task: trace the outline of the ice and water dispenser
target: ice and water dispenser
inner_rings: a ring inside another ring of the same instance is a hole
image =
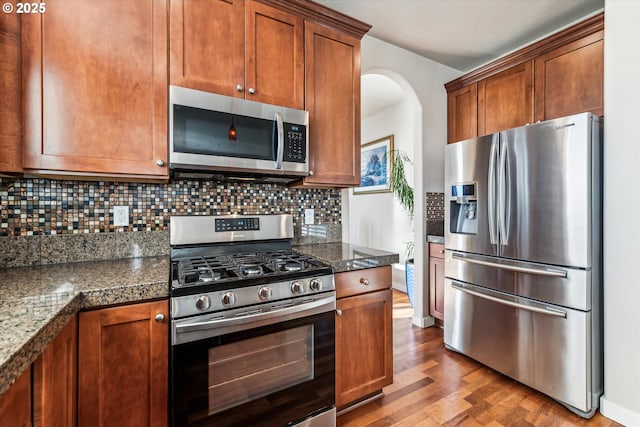
[[[451,233],[466,234],[477,234],[478,227],[477,218],[477,183],[466,183],[464,184],[455,184],[451,186],[450,197],[450,207],[449,211],[450,215],[449,221]]]

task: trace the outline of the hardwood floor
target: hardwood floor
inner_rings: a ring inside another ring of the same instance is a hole
[[[384,389],[385,397],[339,416],[336,424],[341,427],[425,426],[621,426],[597,413],[591,420],[584,420],[553,400],[486,367],[465,356],[444,349],[442,329],[435,327],[422,329],[411,325],[411,309],[406,294],[393,290],[394,383]]]

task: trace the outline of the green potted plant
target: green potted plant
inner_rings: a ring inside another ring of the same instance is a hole
[[[398,150],[394,150],[391,160],[391,172],[389,180],[390,189],[401,205],[407,212],[411,221],[413,220],[414,208],[414,189],[407,183],[405,164],[411,164],[411,160],[405,152]],[[413,306],[414,284],[414,261],[413,256],[414,242],[413,235],[409,240],[405,241],[405,253],[407,259],[405,263],[405,275],[407,290],[411,306]]]

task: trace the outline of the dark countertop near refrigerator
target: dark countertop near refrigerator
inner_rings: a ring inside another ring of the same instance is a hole
[[[304,254],[312,256],[332,266],[336,273],[354,270],[384,266],[399,262],[399,254],[376,249],[345,243],[324,243],[311,245],[295,246],[294,250]]]
[[[81,310],[108,305],[156,299],[168,296],[169,258],[165,256],[155,257],[72,263],[53,265],[0,269],[0,395],[4,393],[41,353],[47,345],[60,331],[72,316]]]
[[[0,395],[4,393],[41,353],[66,324],[70,318],[81,310],[117,304],[132,303],[168,297],[169,293],[168,281],[170,265],[168,256],[84,262],[0,269]],[[294,250],[316,257],[332,266],[336,272],[383,266],[398,262],[398,254],[344,243],[319,244],[295,246]]]

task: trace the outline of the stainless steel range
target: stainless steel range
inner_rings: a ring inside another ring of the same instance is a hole
[[[335,288],[332,268],[315,259],[292,251],[293,223],[291,215],[234,216],[175,216],[171,218],[171,414],[173,426],[206,426],[277,426],[301,424],[307,426],[335,426]]]

